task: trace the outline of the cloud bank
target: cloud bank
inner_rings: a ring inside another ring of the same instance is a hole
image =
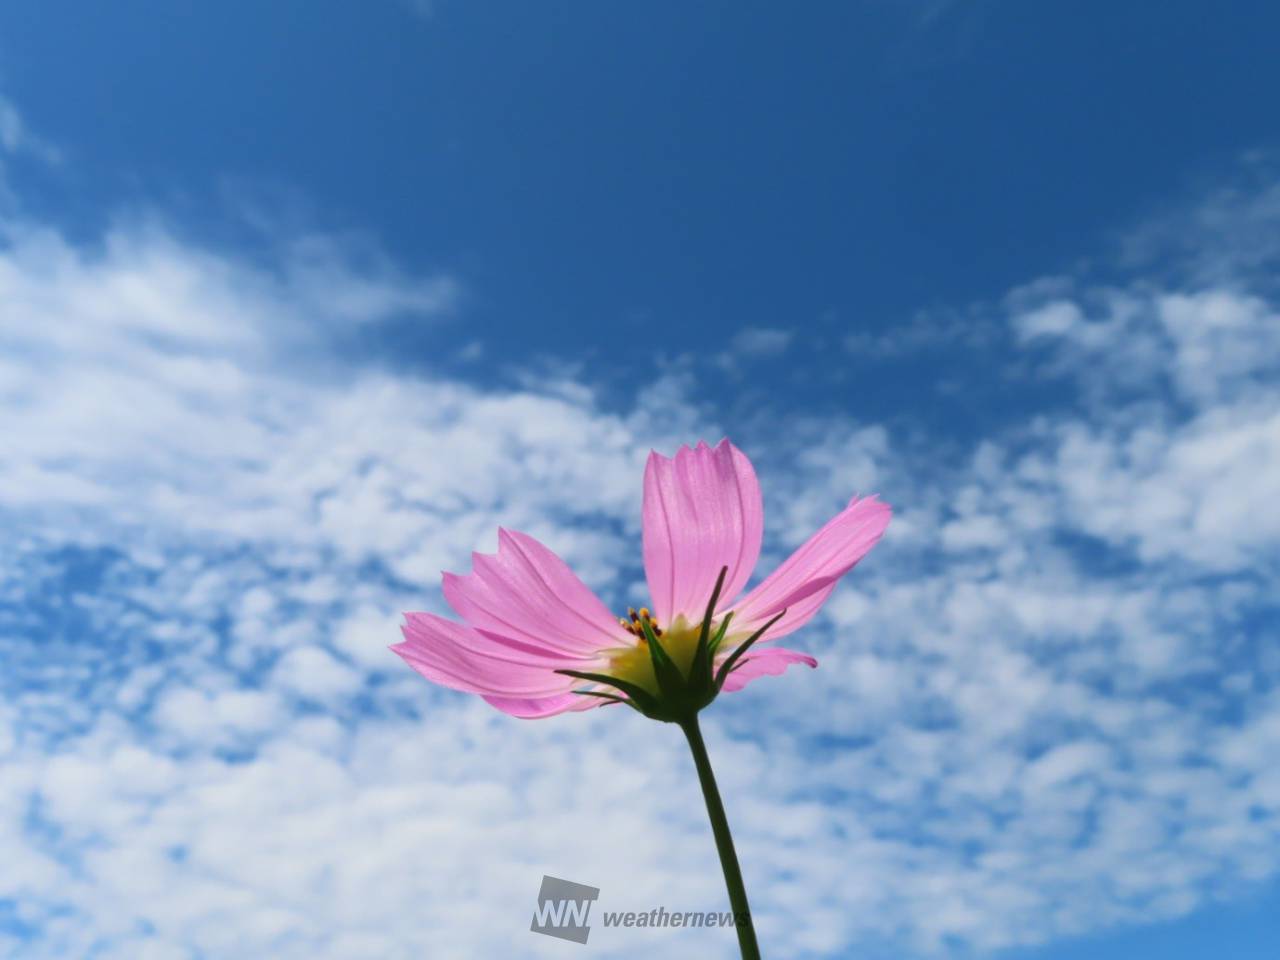
[[[1280,531],[1267,502],[1280,468],[1280,313],[1246,261],[1230,274],[1031,281],[982,319],[1016,359],[983,375],[1006,377],[1014,404],[1024,383],[1056,384],[1059,397],[969,442],[837,416],[723,424],[688,376],[668,376],[620,412],[568,375],[533,388],[398,371],[343,356],[344,333],[409,315],[446,325],[458,286],[349,258],[339,242],[311,237],[264,267],[180,240],[160,222],[122,224],[93,244],[73,242],[52,226],[8,219],[0,249],[0,685],[0,952],[33,957],[365,957],[551,955],[527,927],[543,872],[601,887],[600,909],[719,909],[723,895],[698,792],[677,735],[615,710],[521,724],[463,696],[425,686],[388,652],[400,609],[444,610],[436,574],[492,547],[499,522],[543,538],[616,606],[642,598],[637,515],[643,455],[730,428],[761,472],[774,557],[801,540],[856,491],[882,493],[897,509],[889,535],[796,644],[818,655],[820,671],[761,683],[714,708],[709,731],[765,942],[775,956],[928,955],[987,950],[1179,915],[1273,876],[1280,867],[1280,662],[1273,643]],[[599,956],[634,956],[672,933],[597,929],[591,941]],[[732,933],[680,931],[679,950],[732,957]],[[757,338],[755,352],[800,349],[800,341]]]

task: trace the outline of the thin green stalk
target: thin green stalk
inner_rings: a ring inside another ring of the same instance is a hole
[[[754,929],[741,872],[727,819],[706,748],[697,719],[696,714],[680,724],[688,740],[697,770],[727,887],[743,960],[760,960],[761,956]]]

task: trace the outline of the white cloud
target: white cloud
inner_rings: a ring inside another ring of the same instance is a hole
[[[1273,547],[1280,530],[1270,506],[1272,478],[1280,475],[1280,414],[1275,387],[1280,378],[1280,311],[1263,298],[1238,291],[1215,289],[1183,292],[1107,290],[1097,299],[1100,315],[1090,318],[1079,304],[1060,300],[1014,313],[1013,322],[1022,335],[1053,344],[1047,370],[1078,378],[1106,415],[1061,420],[1046,428],[1053,441],[1023,459],[1017,470],[1026,478],[1034,477],[1069,512],[1072,525],[1096,537],[1136,547],[1145,560],[1178,556],[1213,567],[1236,567]],[[1151,402],[1169,389],[1182,404]],[[1047,314],[1061,319],[1046,325]]]
[[[273,695],[254,690],[227,690],[217,693],[209,693],[190,688],[169,688],[154,707],[153,716],[156,723],[166,732],[201,743],[227,743],[242,735],[264,733],[279,723],[283,716],[281,705]]]
[[[389,638],[395,643],[402,618],[400,612],[387,610],[372,606],[364,606],[353,610],[336,628],[333,640],[336,647],[365,669],[383,669],[388,665],[385,649]]]
[[[276,663],[274,683],[300,697],[322,701],[350,695],[361,687],[361,676],[320,647],[299,647],[286,654]]]
[[[1018,317],[1015,322],[1019,334],[1025,341],[1044,336],[1063,336],[1069,334],[1077,334],[1083,327],[1084,319],[1078,306],[1070,301],[1056,300],[1034,309]]]

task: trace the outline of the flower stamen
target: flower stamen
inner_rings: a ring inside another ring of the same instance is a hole
[[[628,618],[619,618],[620,625],[643,643],[647,642],[645,638],[644,623],[648,625],[656,637],[661,637],[663,632],[647,607],[641,607],[638,612],[635,608],[628,607]]]

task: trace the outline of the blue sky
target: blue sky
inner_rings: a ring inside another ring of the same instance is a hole
[[[493,548],[499,523],[539,535],[616,608],[644,599],[637,538],[644,454],[727,434],[755,461],[766,494],[766,570],[856,492],[879,492],[897,511],[889,535],[794,645],[817,655],[821,669],[762,682],[714,707],[707,720],[768,953],[780,957],[1262,957],[1274,949],[1280,861],[1280,662],[1274,653],[1280,529],[1270,505],[1280,470],[1280,126],[1264,104],[1280,84],[1273,5],[926,2],[645,4],[400,2],[94,6],[14,0],[0,9],[0,751],[0,954],[28,957],[422,956],[560,955],[526,928],[543,872],[600,886],[603,909],[714,909],[723,897],[689,765],[678,741],[611,711],[523,724],[418,680],[387,652],[401,609],[445,610],[437,575]],[[591,953],[629,958],[663,942],[599,929]],[[706,935],[700,954],[732,957],[732,941]]]

